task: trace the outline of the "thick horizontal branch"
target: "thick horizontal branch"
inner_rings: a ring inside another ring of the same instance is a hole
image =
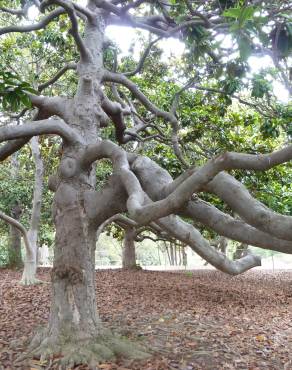
[[[26,123],[22,125],[16,126],[6,126],[0,128],[0,142],[17,139],[21,139],[29,137],[42,135],[45,134],[56,134],[62,137],[66,142],[73,143],[82,142],[82,139],[78,133],[74,129],[70,128],[67,124],[60,120],[54,119],[47,119],[49,120],[44,120]]]
[[[255,266],[260,265],[260,259],[254,256],[248,256],[236,261],[229,261],[226,256],[220,253],[210,246],[209,244],[194,227],[180,220],[174,216],[170,216],[157,220],[156,224],[165,230],[169,234],[190,246],[201,256],[214,266],[224,272],[235,275],[243,272]],[[111,159],[113,163],[114,174],[118,175],[128,195],[127,206],[131,216],[145,207],[144,204],[153,204],[150,198],[143,191],[139,182],[130,169],[126,153],[125,151],[109,141],[104,141],[88,148],[85,157],[89,155],[101,158],[107,157]]]
[[[38,112],[34,120],[41,120],[49,118],[56,115],[63,119],[67,121],[68,110],[67,108],[70,103],[70,99],[63,97],[55,96],[57,97],[51,97],[39,95],[34,95],[29,93],[28,95],[34,107],[38,108]]]
[[[205,260],[220,271],[233,275],[236,275],[244,272],[254,267],[262,265],[259,257],[252,255],[248,255],[235,261],[230,260],[222,253],[213,248],[205,238],[201,234],[198,230],[191,225],[183,221],[176,216],[169,216],[156,222],[160,226],[175,238],[189,246],[199,255]]]
[[[276,251],[284,253],[292,254],[292,241],[283,240],[272,236],[271,234],[261,231],[239,219],[234,218],[229,215],[222,212],[215,207],[199,199],[189,202],[185,209],[181,211],[181,215],[192,219],[201,223],[221,235],[233,240],[250,245],[262,248]]]
[[[257,214],[251,221],[251,219],[255,213],[253,202],[258,202],[249,195],[250,200],[238,198],[238,194],[237,190],[232,184],[234,180],[240,188],[246,189],[231,176],[224,173],[221,173],[214,178],[211,184],[215,184],[218,177],[229,178],[233,181],[223,183],[222,180],[221,192],[219,196],[223,197],[222,192],[225,194],[224,200],[231,205],[243,219],[243,211],[249,215],[248,221],[253,227],[241,220],[236,220],[230,216],[223,213],[213,206],[196,198],[194,201],[189,201],[178,213],[184,216],[189,217],[200,222],[220,234],[237,241],[268,249],[280,251],[284,253],[292,253],[292,243],[284,238],[275,237],[271,235],[273,230],[277,224],[273,218],[271,222],[260,227]],[[173,180],[167,171],[163,169],[156,163],[145,157],[136,156],[132,154],[128,156],[132,169],[138,178],[144,190],[154,200],[158,200],[164,197],[176,188],[181,179]],[[238,199],[238,207],[236,207],[228,201],[231,195],[234,203]],[[285,230],[283,227],[283,232],[289,233],[291,229],[286,223]],[[188,176],[193,170],[185,172],[182,177]],[[262,208],[267,212],[273,212],[262,205]],[[281,217],[287,218],[287,216],[278,215]],[[242,212],[237,208],[242,207]],[[155,177],[155,181],[151,180]],[[283,223],[279,222],[279,226]]]
[[[184,175],[179,178],[178,181],[174,181],[169,187],[169,195],[164,199],[144,208],[141,211],[141,221],[143,217],[148,222],[156,214],[157,219],[176,212],[190,199],[193,193],[200,191],[209,186],[208,183],[219,173],[225,170],[237,169],[256,170],[266,170],[283,163],[290,161],[292,158],[292,145],[280,150],[269,154],[261,155],[255,155],[236,153],[226,153],[214,159],[209,160],[205,165],[192,171],[186,173],[187,178],[184,178]],[[221,187],[227,196],[223,200],[228,201],[230,194],[227,184]],[[273,234],[282,239],[287,239],[287,225],[285,224],[286,236]],[[292,218],[287,216],[281,216],[288,219],[291,226]],[[246,210],[246,203],[242,201],[242,207]],[[267,219],[264,215],[264,220],[266,223]],[[261,214],[261,220],[263,220],[263,214]],[[178,183],[180,179],[182,182]]]
[[[273,211],[251,196],[245,186],[231,176],[225,173],[221,173],[214,178],[206,187],[206,190],[215,194],[230,206],[232,210],[238,214],[241,218],[249,224],[262,231],[270,234],[280,239],[292,241],[292,217],[280,214]]]
[[[28,143],[31,137],[29,136],[30,137],[26,137],[9,141],[10,142],[6,143],[0,147],[0,161],[2,161],[4,160],[14,153],[20,149],[26,144]]]

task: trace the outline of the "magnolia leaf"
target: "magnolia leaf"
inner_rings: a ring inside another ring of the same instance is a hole
[[[246,37],[243,36],[238,38],[238,43],[240,55],[240,58],[244,61],[246,61],[251,54],[252,52],[252,47],[249,41]]]

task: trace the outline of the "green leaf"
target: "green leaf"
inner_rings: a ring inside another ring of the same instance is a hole
[[[229,9],[224,11],[223,14],[223,16],[227,17],[234,18],[238,19],[240,17],[242,10],[241,8],[229,8]]]
[[[249,6],[242,9],[242,12],[240,16],[240,23],[243,24],[247,21],[253,19],[254,14],[258,8],[257,8],[253,6]]]
[[[251,54],[252,52],[252,47],[248,39],[249,38],[247,38],[243,36],[238,38],[238,43],[240,55],[240,58],[244,61],[246,61]]]
[[[19,97],[21,102],[25,107],[30,108],[32,107],[32,104],[30,98],[29,99],[28,95],[24,94],[21,94]]]

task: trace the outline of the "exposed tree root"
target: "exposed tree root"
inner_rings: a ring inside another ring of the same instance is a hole
[[[107,331],[97,337],[88,339],[76,340],[77,337],[73,335],[59,336],[58,339],[54,337],[45,337],[46,330],[35,336],[30,345],[26,353],[17,359],[17,364],[32,357],[38,358],[43,362],[58,358],[60,369],[67,369],[78,365],[85,364],[91,368],[95,368],[101,362],[112,360],[122,357],[129,359],[145,359],[150,357],[150,354],[145,352],[143,348],[125,338],[114,335]]]

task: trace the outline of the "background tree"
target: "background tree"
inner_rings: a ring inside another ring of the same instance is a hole
[[[89,0],[87,7],[68,0],[45,0],[36,2],[41,14],[34,24],[15,24],[15,17],[26,15],[25,3],[16,1],[12,4],[21,8],[10,9],[5,1],[1,7],[4,25],[0,30],[5,45],[11,33],[20,33],[30,43],[30,31],[36,31],[36,39],[55,53],[61,53],[64,63],[60,70],[37,90],[17,75],[4,70],[0,93],[2,106],[6,110],[38,108],[36,116],[20,125],[2,123],[0,130],[0,158],[3,160],[26,144],[32,136],[58,135],[62,140],[57,172],[50,177],[49,186],[54,193],[53,216],[56,229],[54,264],[52,272],[52,306],[48,326],[33,338],[29,354],[47,356],[61,353],[63,364],[94,363],[119,355],[145,357],[144,353],[106,331],[97,316],[94,288],[94,257],[97,229],[115,215],[125,213],[139,226],[155,224],[172,238],[188,245],[203,258],[221,271],[235,275],[260,264],[260,258],[250,254],[233,262],[213,247],[194,225],[198,221],[223,236],[245,243],[288,253],[292,253],[291,217],[275,212],[253,197],[248,191],[242,176],[246,171],[265,171],[292,160],[292,145],[269,153],[261,148],[249,154],[226,151],[222,154],[210,152],[210,158],[194,160],[184,148],[182,121],[178,110],[182,94],[191,88],[204,92],[212,103],[223,100],[223,111],[234,99],[243,102],[239,92],[245,88],[250,91],[250,99],[246,104],[268,117],[266,124],[273,132],[276,122],[282,135],[278,144],[286,142],[289,134],[289,107],[279,106],[271,91],[266,77],[270,72],[249,78],[246,62],[249,56],[267,50],[277,54],[275,73],[286,82],[289,69],[285,66],[291,49],[288,17],[292,11],[285,2],[275,3],[210,1],[193,4],[188,1],[109,1]],[[134,70],[123,70],[125,64],[119,65],[109,41],[105,36],[105,26],[115,24],[145,29],[159,39],[174,36],[181,39],[187,46],[182,63],[177,65],[178,81],[176,85],[167,80],[169,94],[156,94],[167,85],[152,73],[152,88],[139,86],[144,78],[138,76],[155,40],[151,41]],[[170,172],[150,159],[133,152],[137,141],[159,140],[172,151],[178,164],[176,172]],[[108,160],[112,169],[106,183],[96,187],[96,168],[101,160]],[[75,89],[67,89],[66,94],[52,87],[70,70],[75,71]],[[240,216],[240,220],[198,197],[199,193],[211,193],[210,202],[217,196],[235,213]],[[65,49],[67,38],[62,34],[69,35],[77,50],[72,64],[67,64]],[[226,49],[217,37],[231,36],[233,44]],[[56,24],[57,39],[46,36],[52,24]],[[18,44],[20,50],[26,51],[31,44]],[[284,49],[279,43],[280,34],[287,45]],[[108,64],[107,54],[112,55],[112,64]],[[23,63],[23,54],[15,62]],[[197,125],[192,119],[187,126]],[[47,95],[38,95],[41,90]],[[167,98],[162,103],[160,97]]]

